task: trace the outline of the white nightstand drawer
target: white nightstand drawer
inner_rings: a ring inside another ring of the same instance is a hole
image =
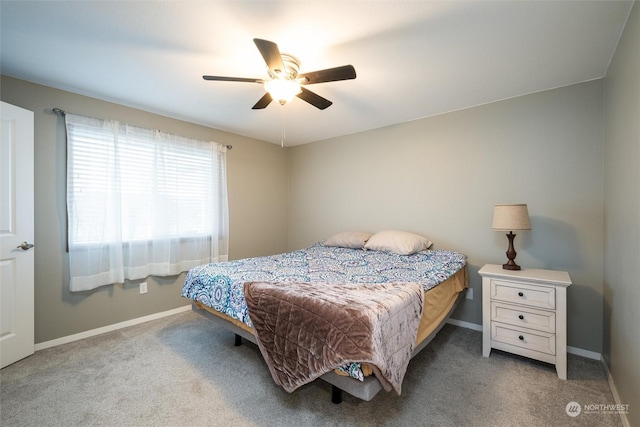
[[[538,331],[527,330],[523,328],[519,328],[495,322],[491,322],[491,340],[500,342],[522,348],[552,355],[556,354],[555,341],[555,334]]]
[[[555,312],[534,309],[520,306],[491,301],[491,320],[515,326],[553,333],[556,331],[556,317]]]
[[[528,285],[523,283],[492,279],[491,282],[491,299],[519,304],[523,304],[529,306],[550,309],[555,309],[556,305],[555,291],[555,287],[538,286]]]

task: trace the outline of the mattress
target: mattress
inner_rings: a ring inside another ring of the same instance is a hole
[[[467,286],[466,267],[466,257],[458,252],[441,250],[428,250],[409,255],[402,255],[380,251],[324,246],[322,241],[313,246],[295,251],[271,256],[250,258],[226,262],[201,265],[188,271],[181,295],[194,301],[194,305],[226,319],[251,334],[253,330],[243,293],[244,283],[258,281],[266,282],[349,283],[373,283],[412,282],[419,283],[425,292],[424,308],[416,340],[418,345],[437,327],[448,313],[457,296]],[[355,363],[341,368],[342,373],[360,380],[371,371],[369,367]]]

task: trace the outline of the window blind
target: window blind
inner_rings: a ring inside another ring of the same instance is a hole
[[[228,231],[226,181],[226,147],[216,144],[112,121],[67,114],[67,204],[69,215],[69,236],[71,283],[94,282],[91,277],[110,271],[100,283],[107,281],[139,278],[151,274],[177,274],[195,263],[226,258],[228,243]],[[76,265],[72,268],[74,261],[93,264],[96,268]]]

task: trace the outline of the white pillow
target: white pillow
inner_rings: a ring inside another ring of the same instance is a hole
[[[386,230],[376,233],[368,239],[364,247],[366,249],[390,252],[402,255],[408,255],[428,249],[433,243],[425,237],[410,232],[395,230]]]
[[[360,249],[364,247],[365,243],[371,237],[372,233],[364,232],[343,232],[334,235],[327,239],[324,244],[326,246],[330,246],[350,248]]]

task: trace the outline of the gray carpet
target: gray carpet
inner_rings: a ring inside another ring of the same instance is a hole
[[[564,408],[571,400],[586,405],[615,403],[600,362],[569,355],[567,381],[559,380],[552,366],[494,350],[490,358],[481,357],[481,332],[446,325],[430,345],[411,361],[401,396],[382,391],[370,402],[361,401],[346,394],[342,405],[330,403],[331,387],[322,381],[317,381],[289,394],[274,384],[256,346],[250,343],[234,348],[234,335],[196,314],[188,312],[38,352],[0,371],[0,425],[6,426],[475,426],[622,426],[618,414],[583,413],[574,418],[568,416]]]

